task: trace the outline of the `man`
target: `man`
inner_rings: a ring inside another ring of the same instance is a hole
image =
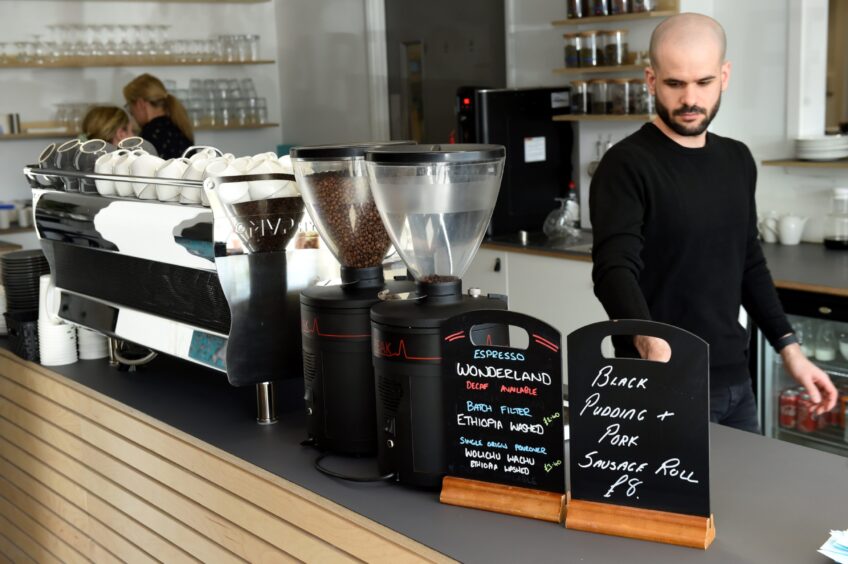
[[[755,200],[756,164],[745,144],[706,132],[719,109],[722,92],[727,88],[732,65],[725,60],[726,39],[723,28],[713,19],[699,14],[680,14],[667,19],[654,30],[650,45],[651,66],[645,71],[649,91],[655,98],[657,118],[607,151],[593,177],[590,190],[595,292],[611,319],[650,319],[678,326],[704,338],[710,345],[710,420],[757,433],[758,427],[756,407],[747,366],[747,332],[738,322],[739,305],[743,306],[781,357],[788,373],[809,391],[818,415],[833,408],[838,395],[828,376],[803,355],[781,306],[757,239]],[[664,362],[673,354],[664,340],[646,336],[615,340],[617,354]]]

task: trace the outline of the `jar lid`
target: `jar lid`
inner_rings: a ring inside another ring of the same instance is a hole
[[[580,32],[578,35],[581,37],[592,37],[596,36],[600,32],[593,30],[591,31]]]
[[[588,81],[589,84],[608,83],[608,80],[606,79],[592,79]]]
[[[645,84],[647,82],[643,79],[639,78],[634,78],[629,80],[630,83],[633,84],[637,83],[641,84]]]
[[[571,38],[575,38],[579,36],[580,34],[581,33],[574,32],[572,33],[567,33],[563,34],[563,37],[567,39]]]
[[[584,80],[574,80],[569,83],[575,86],[581,86],[588,83]]]
[[[629,84],[631,80],[622,78],[617,78],[615,79],[609,79],[608,81],[609,83],[620,84]]]

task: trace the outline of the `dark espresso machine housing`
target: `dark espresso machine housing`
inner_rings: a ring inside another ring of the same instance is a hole
[[[547,215],[556,205],[554,198],[566,196],[572,176],[573,129],[571,123],[554,121],[554,116],[570,113],[570,88],[482,89],[474,87],[460,87],[457,92],[457,139],[464,143],[484,143],[506,146],[506,160],[500,192],[487,232],[488,236],[514,233],[520,230],[539,231]]]

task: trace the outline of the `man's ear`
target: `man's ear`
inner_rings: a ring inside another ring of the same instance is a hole
[[[726,91],[729,84],[730,74],[731,76],[732,65],[730,61],[726,61],[722,64],[721,71],[721,88],[722,92]]]
[[[652,66],[645,67],[645,79],[650,95],[655,95],[656,83],[656,72]]]

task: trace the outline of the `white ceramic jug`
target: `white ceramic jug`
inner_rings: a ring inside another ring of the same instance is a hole
[[[778,225],[778,230],[780,243],[784,245],[796,245],[800,243],[801,237],[808,218],[800,216],[791,215],[787,215],[780,218]]]

